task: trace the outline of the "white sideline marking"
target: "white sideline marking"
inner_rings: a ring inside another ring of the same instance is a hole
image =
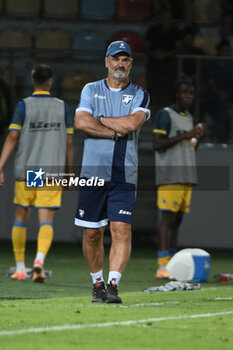
[[[138,304],[124,305],[120,305],[117,307],[126,308],[142,307],[148,306],[150,307],[151,306],[162,306],[166,304],[179,304],[179,302],[177,301],[167,301],[169,302],[153,303],[146,303]]]
[[[233,298],[233,297],[217,297],[213,300],[232,300]]]
[[[229,315],[233,314],[233,310],[228,311],[213,313],[200,314],[192,315],[184,315],[167,317],[155,318],[144,319],[138,320],[126,321],[116,322],[87,324],[85,325],[80,324],[70,325],[55,326],[42,328],[36,328],[22,329],[10,331],[0,331],[0,336],[6,336],[19,335],[33,333],[37,333],[57,331],[71,330],[78,329],[93,328],[97,328],[117,326],[127,326],[144,323],[151,322],[157,322],[173,320],[190,319],[202,318],[218,316]]]

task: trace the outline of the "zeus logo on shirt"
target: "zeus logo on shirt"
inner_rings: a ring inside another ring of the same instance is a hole
[[[122,100],[122,101],[124,105],[128,105],[133,99],[134,96],[132,95],[128,95],[124,94]]]
[[[53,129],[57,130],[60,129],[61,123],[59,122],[48,122],[39,121],[35,122],[30,122],[30,129],[31,131],[44,130],[49,130]]]

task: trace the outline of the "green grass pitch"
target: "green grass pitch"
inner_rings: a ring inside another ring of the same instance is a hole
[[[208,283],[202,283],[201,290],[195,291],[143,293],[143,289],[166,283],[155,280],[154,275],[156,267],[156,252],[150,248],[133,248],[132,256],[121,281],[119,294],[123,300],[123,305],[99,304],[91,304],[91,278],[82,254],[81,247],[76,245],[54,245],[49,254],[46,261],[46,268],[53,270],[53,276],[43,284],[33,284],[30,280],[24,281],[12,281],[3,277],[5,273],[14,263],[12,249],[10,243],[0,243],[0,350],[69,350],[73,349],[87,350],[91,349],[150,350],[177,349],[182,350],[233,349],[233,281],[227,282],[216,281],[213,276],[218,272],[232,273],[233,259],[232,251],[210,252],[212,258],[211,269],[211,275]],[[34,244],[27,244],[27,267],[31,267],[36,248]],[[105,273],[107,279],[107,252],[106,250]]]

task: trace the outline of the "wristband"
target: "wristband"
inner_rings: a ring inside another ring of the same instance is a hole
[[[114,136],[114,140],[117,141],[118,141],[118,134],[115,130],[114,134],[115,132]]]
[[[118,135],[116,131],[112,131],[112,135],[111,138],[116,141],[118,141]]]

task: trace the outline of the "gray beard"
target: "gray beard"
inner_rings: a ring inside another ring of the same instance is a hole
[[[119,81],[123,81],[124,80],[128,77],[128,73],[121,71],[115,71],[117,72],[112,72],[112,74],[113,78]]]

